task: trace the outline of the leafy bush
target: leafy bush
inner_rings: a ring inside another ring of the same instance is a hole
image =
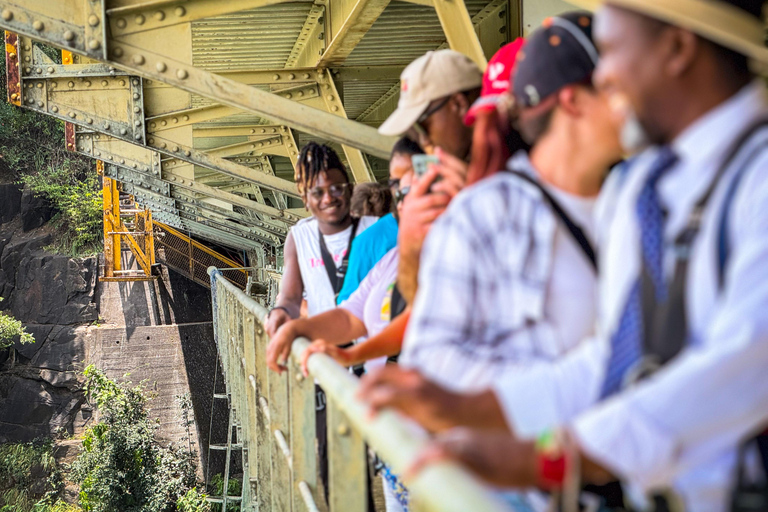
[[[74,257],[96,252],[103,234],[101,227],[102,211],[98,178],[93,160],[66,150],[64,134],[64,123],[58,119],[15,106],[5,101],[0,101],[0,181],[20,182],[29,186],[36,195],[46,198],[57,211],[57,237],[53,248]],[[6,90],[5,60],[0,58],[0,90]],[[51,48],[40,46],[49,57],[57,56],[57,52]]]
[[[210,478],[210,484],[212,487],[215,496],[223,496],[224,484],[224,479],[222,474],[217,474]],[[234,496],[241,496],[242,488],[242,484],[241,480],[229,478],[227,486],[227,495],[231,497]],[[229,502],[227,505],[227,512],[240,512],[241,508],[239,502]],[[215,503],[212,507],[212,512],[220,512],[222,509],[222,504]]]
[[[198,493],[197,488],[196,487],[191,489],[177,501],[177,510],[180,512],[210,512],[211,510],[210,504],[206,501],[207,495],[203,493]]]
[[[190,451],[174,447],[164,448],[155,441],[156,426],[148,417],[146,406],[149,398],[141,386],[131,387],[125,384],[118,384],[92,366],[85,369],[87,395],[95,401],[101,416],[101,421],[86,431],[83,441],[84,451],[72,465],[72,479],[80,485],[79,503],[85,511],[102,512],[169,512],[175,510],[179,499],[187,495],[189,489],[195,486],[195,455]]]
[[[12,345],[14,340],[18,335],[22,344],[34,343],[35,339],[31,334],[27,333],[21,322],[15,319],[14,317],[0,311],[0,350],[8,347]],[[4,299],[0,298],[0,302]]]
[[[0,512],[48,512],[52,510],[50,505],[55,499],[61,488],[61,473],[52,454],[52,440],[37,440],[32,442],[0,445]]]

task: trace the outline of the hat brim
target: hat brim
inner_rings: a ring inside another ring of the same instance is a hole
[[[696,0],[566,0],[571,4],[594,11],[605,5],[617,6],[687,29],[705,38],[748,57],[763,65],[768,65],[768,49],[764,44],[764,27],[760,21],[737,8],[723,2]]]
[[[385,121],[378,129],[379,134],[390,136],[400,136],[407,132],[417,121],[422,114],[426,111],[431,101],[426,101],[418,104],[406,107],[399,106]]]

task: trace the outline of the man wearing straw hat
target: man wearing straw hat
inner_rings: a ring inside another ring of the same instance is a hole
[[[570,0],[578,4],[604,4],[596,16],[595,37],[602,55],[593,81],[610,98],[616,114],[624,120],[623,141],[628,150],[646,148],[626,171],[613,175],[606,186],[602,216],[600,340],[576,350],[558,362],[511,375],[494,390],[514,438],[465,432],[440,439],[423,460],[447,455],[459,458],[498,484],[568,489],[578,480],[578,467],[584,480],[598,482],[616,475],[626,483],[637,509],[711,511],[768,510],[768,492],[758,487],[746,501],[740,452],[768,423],[768,128],[768,101],[763,83],[757,80],[749,64],[768,64],[762,20],[763,0]],[[539,433],[538,443],[518,440]]]

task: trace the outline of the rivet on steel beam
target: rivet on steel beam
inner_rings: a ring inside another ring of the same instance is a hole
[[[13,60],[14,59],[16,59],[17,55],[16,53],[9,53],[9,58]]]
[[[120,80],[119,85],[122,87],[126,85],[126,84],[125,80]]]
[[[43,73],[42,72],[42,68],[37,67],[35,71],[39,74]]]
[[[125,136],[127,134],[127,130],[125,128],[121,128],[119,133],[121,134],[119,135]]]
[[[134,112],[135,113],[140,113],[141,109],[137,106],[136,107],[135,106],[133,110]]]
[[[174,117],[172,120],[174,124],[178,124],[179,120],[177,117]]]
[[[98,25],[100,21],[98,17],[96,15],[92,14],[88,19],[88,22],[90,26],[94,27],[98,26]]]
[[[86,80],[84,83],[86,87],[91,87],[92,84],[91,81]]]
[[[93,39],[89,41],[88,45],[89,49],[93,50],[97,50],[99,49],[101,45],[99,41],[94,39]]]
[[[63,36],[66,41],[72,41],[75,37],[74,31],[68,30],[64,32]]]
[[[68,115],[69,117],[74,119],[76,116],[75,112],[69,112]]]
[[[37,20],[33,22],[33,29],[38,32],[39,32],[43,31],[45,27],[43,22],[39,20]]]
[[[34,99],[30,98],[28,101],[28,102],[30,105],[34,104]]]
[[[109,84],[110,83],[106,80],[102,80],[101,84],[103,85],[101,86],[107,87]]]
[[[160,145],[160,147],[164,149],[167,148],[167,144],[165,142],[161,142]]]
[[[4,9],[1,14],[4,21],[11,21],[13,18],[13,12],[7,9]]]
[[[87,118],[86,121],[86,123],[90,125],[91,124],[93,124],[93,119],[89,118]]]
[[[162,62],[158,62],[156,65],[156,68],[158,72],[164,72],[167,70],[167,66],[166,64]]]
[[[94,153],[96,156],[101,156],[101,152],[97,151]]]
[[[31,72],[31,68],[29,67],[25,67],[25,73],[27,73],[27,74]]]
[[[351,431],[349,426],[343,423],[339,425],[337,429],[337,433],[341,436],[347,436],[349,435]]]
[[[125,164],[125,160],[123,159],[121,159],[120,162],[121,164]]]
[[[121,18],[116,21],[116,26],[121,29],[124,29],[127,25],[127,21],[123,18]]]
[[[68,83],[68,87],[71,88],[73,88],[75,85],[73,81],[69,81]]]
[[[57,106],[54,106],[51,108],[52,112],[57,113],[58,113],[59,109]]]
[[[165,120],[161,121],[161,125],[164,126],[168,125],[167,124],[167,122],[168,121]]]
[[[180,17],[183,17],[185,14],[186,16],[186,10],[184,7],[180,6],[175,9],[175,14]]]
[[[44,104],[42,101],[38,101],[38,107],[42,107],[41,108],[45,105]]]
[[[52,66],[49,66],[47,69],[48,73],[54,73],[55,70],[54,69]]]
[[[309,79],[311,75],[309,73],[305,73],[304,75],[304,79]]]
[[[179,69],[176,74],[179,79],[183,80],[187,78],[188,76],[188,72],[184,69]]]
[[[11,99],[15,101],[19,96],[17,93],[13,93],[12,95],[11,93]]]
[[[189,117],[188,115],[184,115],[182,118],[182,119],[184,122],[189,121]]]
[[[150,138],[148,141],[148,142],[150,145],[154,144],[155,140],[154,142],[154,139]]]
[[[24,61],[29,63],[30,61],[31,63],[31,58],[28,56],[24,58]]]
[[[300,371],[299,373],[297,373],[295,378],[297,382],[301,382],[305,379]]]
[[[109,130],[110,129],[110,125],[109,122],[105,122],[104,124],[104,128],[105,130]]]
[[[136,24],[141,25],[145,22],[145,17],[142,15],[137,15],[134,20]]]
[[[43,83],[40,82],[36,84],[37,88],[43,88]]]
[[[123,50],[121,47],[117,47],[112,50],[113,55],[118,58],[123,56]]]
[[[189,150],[185,150],[184,152],[185,156],[189,157],[191,156],[191,152]]]
[[[134,64],[139,65],[140,65],[144,64],[145,60],[145,58],[141,55],[137,55],[134,55],[132,61],[133,59]]]
[[[141,126],[141,122],[140,120],[136,120],[134,123],[134,124],[136,127],[140,127]]]
[[[284,96],[286,99],[290,99],[292,98],[292,94],[290,93],[285,93]]]
[[[161,10],[154,13],[154,17],[159,21],[163,21],[165,18],[165,13]]]
[[[141,140],[141,134],[136,134],[135,136],[135,140]]]
[[[179,151],[179,147],[177,146],[175,146],[171,149],[175,152],[178,152]]]
[[[135,162],[131,164],[131,167],[135,169],[138,167],[136,163]]]

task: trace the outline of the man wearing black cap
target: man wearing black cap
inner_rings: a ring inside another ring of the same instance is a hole
[[[375,407],[394,406],[409,414],[430,430],[439,431],[461,423],[507,430],[497,402],[494,415],[477,414],[480,408],[472,395],[458,395],[486,390],[507,374],[560,358],[594,333],[596,313],[596,260],[593,248],[593,209],[608,168],[621,157],[621,149],[608,102],[590,83],[599,56],[591,38],[592,19],[588,13],[578,12],[547,19],[544,27],[532,34],[519,54],[512,90],[520,112],[519,128],[532,147],[529,155],[521,151],[510,160],[508,170],[483,180],[456,197],[444,215],[436,221],[426,241],[421,262],[419,288],[398,367],[388,367],[363,382],[363,393]],[[431,390],[430,396],[419,395],[413,384]]]
[[[509,485],[545,484],[561,489],[577,477],[579,462],[585,479],[599,480],[615,474],[629,484],[635,504],[660,510],[768,510],[765,491],[753,492],[747,501],[736,491],[740,448],[768,423],[768,316],[768,124],[768,102],[763,84],[755,79],[749,63],[768,64],[761,16],[763,0],[609,0],[598,14],[595,33],[602,57],[595,76],[596,86],[611,96],[611,105],[624,120],[623,141],[629,150],[651,145],[625,172],[611,177],[604,221],[605,248],[601,253],[600,341],[550,366],[508,377],[504,410],[513,429],[519,430],[529,404],[565,404],[562,408],[543,407],[542,423],[557,422],[568,426],[543,436],[537,446],[508,437],[504,440],[470,433],[442,443],[432,453],[456,455],[495,481]]]

